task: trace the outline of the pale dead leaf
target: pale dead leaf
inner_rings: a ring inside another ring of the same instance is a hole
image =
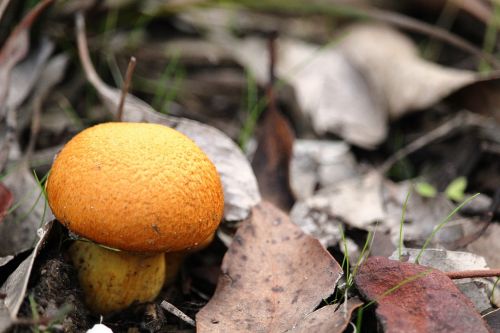
[[[458,89],[476,81],[480,78],[472,71],[459,70],[445,67],[426,61],[419,57],[417,48],[411,40],[401,33],[390,27],[377,24],[357,24],[346,29],[344,37],[339,44],[339,50],[363,75],[367,80],[371,91],[378,95],[392,118],[397,118],[409,112],[426,108],[434,104]]]
[[[297,226],[290,222],[286,215],[268,203],[263,203],[253,209],[252,218],[241,225],[224,259],[221,269],[221,273],[215,294],[209,302],[196,316],[197,328],[198,332],[283,332],[294,327],[311,314],[318,304],[333,293],[336,284],[342,273],[339,265],[321,245],[318,241],[304,234]]]
[[[158,113],[143,101],[128,93],[124,107],[123,121],[136,122],[148,122],[162,124],[176,129],[192,139],[207,155],[216,167],[223,183],[225,202],[225,219],[229,221],[242,220],[249,216],[250,211],[260,200],[260,195],[255,177],[247,160],[241,151],[231,139],[219,130],[210,126],[202,124],[196,121],[168,116]],[[81,14],[77,16],[78,44],[80,56],[87,78],[97,91],[104,103],[113,114],[117,113],[121,92],[117,89],[112,88],[103,82],[97,74],[89,57],[85,34],[84,18]]]
[[[11,72],[11,76],[9,86],[9,90],[7,100],[7,107],[17,110],[33,89],[35,85],[40,83],[39,78],[54,48],[54,43],[46,39],[42,39],[40,46],[36,49],[31,51],[29,55],[22,62],[15,66]]]
[[[11,33],[0,51],[0,152],[0,170],[3,170],[8,158],[11,147],[15,142],[16,120],[16,109],[19,98],[11,98],[8,94],[13,93],[17,94],[16,87],[11,87],[12,72],[17,63],[25,57],[28,51],[30,42],[29,37],[29,32],[32,24],[40,14],[53,0],[46,0],[41,2],[31,10],[15,28]],[[22,86],[20,90],[24,91]]]
[[[341,141],[327,141],[298,139],[294,141],[293,154],[290,167],[290,184],[295,196],[299,199],[305,199],[313,195],[316,190],[331,186],[343,180],[354,177],[358,175],[357,167],[355,159],[346,143]]]
[[[384,177],[376,171],[369,171],[368,173],[350,178],[319,190],[312,196],[296,202],[290,213],[292,221],[298,225],[307,233],[319,239],[324,246],[335,246],[340,240],[341,236],[339,228],[342,223],[357,228],[369,231],[375,229],[375,224],[380,232],[390,232],[390,236],[394,245],[398,244],[400,222],[402,214],[404,201],[411,186],[410,182],[394,183]],[[409,199],[405,216],[404,233],[404,240],[413,245],[422,245],[440,222],[455,208],[454,204],[441,193],[434,198],[424,198],[413,192]],[[430,244],[454,248],[463,240],[479,232],[483,226],[482,222],[463,217],[459,214],[455,214],[447,224],[435,235]]]
[[[370,229],[378,221],[385,221],[386,215],[382,194],[383,178],[379,173],[372,171],[365,175],[345,180],[319,191],[315,195],[298,203],[306,206],[306,211],[315,212],[320,212],[324,214],[324,223],[339,222],[341,221],[353,227],[364,229]],[[307,220],[294,217],[294,210],[299,208],[293,207],[291,214],[292,218],[295,223],[309,230],[316,229],[305,226]],[[319,236],[315,231],[311,234],[316,237]],[[385,229],[391,226],[385,223]]]

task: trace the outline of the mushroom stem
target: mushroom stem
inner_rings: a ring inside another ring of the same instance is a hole
[[[165,280],[165,284],[168,285],[173,283],[179,272],[183,262],[186,257],[191,254],[202,250],[209,246],[212,242],[216,234],[214,233],[202,242],[194,246],[187,250],[165,253],[165,262],[167,270]]]
[[[104,314],[126,308],[134,302],[143,302],[152,301],[160,292],[165,280],[166,272],[164,254],[139,254],[123,251],[112,250],[87,241],[76,241],[69,247],[69,254],[73,263],[77,270],[80,284],[84,292],[86,302],[92,312],[99,314]]]

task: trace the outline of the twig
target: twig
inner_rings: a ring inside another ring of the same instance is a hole
[[[136,64],[136,58],[132,56],[130,59],[127,69],[124,83],[122,87],[120,102],[119,103],[117,113],[117,121],[121,121],[122,119],[125,100],[131,83],[132,77]]]
[[[170,313],[174,315],[188,324],[194,327],[196,326],[196,325],[195,321],[185,314],[180,310],[176,307],[170,303],[165,300],[161,302],[161,307]]]
[[[465,127],[476,126],[480,126],[484,124],[484,120],[483,117],[466,112],[463,112],[458,114],[453,118],[417,139],[398,151],[384,162],[378,169],[382,173],[388,172],[393,165],[400,160],[420,149],[435,141],[442,139],[458,129],[461,129]]]
[[[456,279],[475,278],[496,277],[500,276],[500,269],[485,269],[481,270],[473,270],[459,271],[443,272],[451,279]]]

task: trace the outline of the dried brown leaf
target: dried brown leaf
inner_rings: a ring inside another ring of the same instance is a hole
[[[263,199],[272,203],[284,211],[289,211],[295,200],[291,190],[289,178],[294,136],[292,129],[287,119],[278,111],[271,107],[263,117],[260,130],[257,135],[258,145],[252,161],[252,166],[256,176]]]
[[[221,268],[222,272],[214,295],[210,301],[196,316],[198,332],[283,332],[293,328],[310,315],[318,304],[333,293],[336,284],[342,273],[340,266],[320,244],[316,239],[306,235],[282,212],[270,204],[264,202],[253,209],[252,217],[240,226],[225,257]]]
[[[368,299],[377,302],[376,314],[384,329],[385,332],[490,332],[486,323],[474,307],[470,300],[463,295],[446,275],[439,271],[424,266],[396,261],[381,257],[371,257],[364,262],[355,278],[355,282],[362,295]],[[388,294],[392,287],[394,290]]]

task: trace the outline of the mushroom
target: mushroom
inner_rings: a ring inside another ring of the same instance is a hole
[[[57,156],[47,181],[48,202],[56,218],[70,230],[84,239],[75,242],[70,246],[69,255],[78,272],[79,280],[89,307],[94,313],[107,313],[125,308],[135,301],[142,302],[150,301],[156,298],[162,287],[169,267],[165,267],[164,253],[187,250],[197,246],[212,236],[222,218],[224,203],[221,181],[214,165],[195,143],[182,134],[171,128],[157,124],[135,123],[106,123],[91,127],[81,132],[68,142]]]

